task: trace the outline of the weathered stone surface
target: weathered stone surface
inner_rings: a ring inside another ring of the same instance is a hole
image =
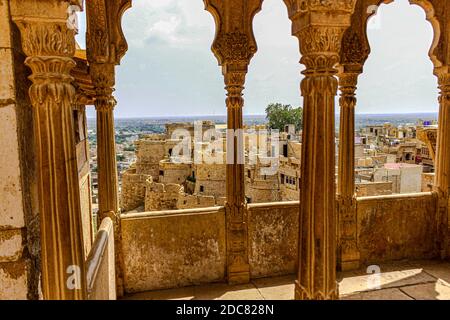
[[[357,292],[368,291],[378,289],[384,289],[396,287],[400,287],[420,283],[434,282],[436,279],[425,273],[424,273],[422,269],[409,269],[398,271],[384,272],[381,266],[381,273],[378,279],[373,275],[368,275],[349,277],[344,278],[339,284],[339,291],[341,295],[349,295]]]
[[[10,104],[15,98],[14,75],[12,52],[12,49],[6,48],[0,48],[0,62],[1,60],[0,69],[0,102],[9,101]]]
[[[0,300],[22,300],[27,299],[27,294],[28,290],[27,286],[26,261],[18,261],[20,262],[0,263],[0,282],[1,286],[0,295]]]
[[[262,300],[263,298],[254,285],[250,283],[248,284],[236,285],[230,288],[227,284],[224,283],[214,284],[207,286],[203,286],[195,289],[195,300]]]
[[[224,280],[225,274],[225,216],[223,208],[209,208],[205,209],[159,212],[155,214],[134,214],[122,215],[122,244],[123,248],[125,288],[126,292],[135,292],[176,287]]]
[[[394,289],[389,289],[381,290],[366,292],[348,296],[341,297],[340,299],[343,300],[413,300],[412,298],[405,294],[401,291],[399,289],[393,288]]]
[[[23,248],[23,244],[22,231],[19,229],[8,230],[0,231],[0,262],[10,262],[17,261],[22,255]]]
[[[248,205],[249,252],[250,272],[252,278],[280,275],[295,273],[298,260],[298,228],[299,202],[282,202],[284,203],[260,204]]]
[[[423,194],[358,198],[357,208],[358,222],[358,243],[361,255],[361,263],[366,265],[380,263],[384,261],[407,259],[430,259],[438,256],[437,237],[436,197],[429,193]]]
[[[290,300],[294,299],[294,291],[295,287],[294,282],[294,276],[284,276],[282,277],[269,278],[257,279],[252,281],[255,285],[262,296],[266,300]]]
[[[80,194],[81,216],[82,220],[83,242],[85,256],[87,256],[92,246],[93,241],[92,218],[92,210],[91,208],[92,204],[91,197],[90,174],[88,174],[81,179],[80,180]]]
[[[106,217],[102,222],[100,226],[92,249],[86,261],[88,293],[88,300],[116,300],[117,294],[116,296],[115,252],[114,229],[114,224],[110,217]]]
[[[9,106],[0,108],[0,138],[0,157],[2,164],[0,167],[0,227],[19,228],[24,227],[24,219],[20,168],[17,131],[17,125],[15,108],[14,104]]]
[[[7,1],[0,1],[0,31],[1,29],[0,36],[0,48],[10,48],[11,46],[11,38],[10,21],[9,10],[8,1],[10,0],[5,0]]]
[[[450,284],[441,280],[439,280],[434,283],[427,284],[423,284],[412,286],[401,288],[404,292],[413,298],[417,300],[450,300]]]

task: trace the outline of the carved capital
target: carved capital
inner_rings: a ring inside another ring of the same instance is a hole
[[[22,42],[22,47],[25,55],[30,57],[35,56],[46,56],[69,57],[73,57],[75,52],[75,35],[74,30],[67,28],[67,24],[60,22],[60,23],[40,21],[35,21],[23,19],[18,19],[15,21],[21,32]]]
[[[339,57],[342,35],[345,29],[344,27],[337,27],[321,26],[319,27],[314,26],[302,29],[299,34],[300,46],[300,50],[302,54],[301,63],[305,65],[306,69],[303,73],[306,77],[318,73],[328,73],[332,75],[338,72],[334,68],[340,59]]]
[[[438,83],[440,91],[440,94],[439,99],[441,103],[446,103],[450,102],[450,73],[447,68],[441,68],[435,72],[438,78]]]
[[[356,92],[359,73],[340,73],[339,76],[339,84],[341,95],[339,102],[341,108],[355,108],[357,100],[355,94]]]
[[[245,80],[246,74],[245,72],[227,72],[224,77],[225,77],[225,83],[227,92],[227,96],[226,103],[227,108],[242,108],[244,103],[243,94]]]
[[[113,96],[115,81],[115,65],[110,63],[106,64],[101,64],[95,63],[91,65],[90,72],[91,76],[95,89],[95,103],[97,110],[111,110],[116,106],[116,101]]]
[[[33,83],[30,89],[30,97],[34,106],[48,105],[58,107],[63,101],[68,104],[72,104],[75,96],[75,90],[72,84],[73,78],[70,73],[76,64],[72,58],[75,51],[74,31],[67,28],[67,24],[55,22],[46,22],[20,19],[15,21],[21,33],[22,43],[23,50],[27,57],[25,63],[32,71],[30,78]]]

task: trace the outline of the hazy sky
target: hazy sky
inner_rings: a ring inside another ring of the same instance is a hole
[[[126,12],[122,23],[129,46],[129,51],[117,69],[116,96],[118,102],[116,117],[134,117],[168,115],[216,115],[225,114],[225,92],[220,68],[210,49],[214,36],[214,24],[212,16],[206,11],[202,0],[133,0],[133,7]],[[381,6],[368,31],[372,52],[365,66],[365,73],[360,78],[358,89],[358,113],[385,113],[430,112],[437,111],[437,79],[432,75],[433,67],[428,55],[432,39],[432,27],[425,19],[425,14],[420,7],[409,5],[408,0],[396,0],[393,4]],[[266,106],[272,102],[288,103],[296,106],[302,104],[299,88],[302,67],[298,62],[300,58],[298,40],[290,35],[290,23],[283,0],[264,0],[263,10],[254,19],[254,29],[259,49],[252,61],[246,83],[245,98],[245,114],[263,114]],[[80,26],[83,34],[84,19],[80,18]],[[83,43],[84,37],[80,34],[78,41]]]

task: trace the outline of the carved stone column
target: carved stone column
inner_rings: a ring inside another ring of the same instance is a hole
[[[244,104],[243,93],[245,79],[250,61],[258,49],[254,38],[252,26],[253,17],[261,8],[262,0],[232,0],[228,1],[214,0],[205,0],[206,9],[213,15],[216,21],[217,33],[212,49],[221,66],[225,81],[227,96],[226,100],[228,132],[227,139],[226,204],[227,244],[227,281],[232,284],[241,283],[248,283],[250,279],[250,270],[248,258],[248,238],[247,215],[245,196],[244,155],[243,134],[238,132],[243,128],[243,114],[242,109]]]
[[[436,73],[438,80],[440,90],[439,99],[440,108],[439,109],[439,123],[438,130],[437,153],[437,160],[435,166],[436,170],[435,181],[435,189],[438,194],[439,203],[438,204],[439,230],[439,239],[441,239],[441,256],[444,258],[448,256],[449,252],[449,219],[450,171],[450,73],[447,68],[439,68]]]
[[[301,181],[300,201],[299,264],[299,272],[295,287],[295,299],[338,299],[338,290],[336,280],[336,212],[335,199],[336,195],[335,180],[335,110],[334,101],[338,87],[336,64],[340,61],[339,57],[342,35],[350,23],[350,15],[354,7],[354,1],[326,2],[285,0],[291,21],[293,34],[300,39],[301,63],[307,67],[303,72],[305,77],[301,84],[301,91],[304,98],[303,121]]]
[[[227,226],[227,262],[227,278],[229,283],[248,283],[250,279],[250,271],[248,259],[248,236],[247,215],[245,201],[245,188],[243,134],[227,135],[227,155],[226,178],[226,195],[227,199],[226,204]],[[226,104],[227,110],[227,128],[231,134],[243,129],[243,110],[244,101],[242,92],[244,88],[245,76],[247,71],[245,66],[242,70],[224,71],[227,94]]]
[[[338,214],[339,232],[338,255],[338,265],[341,270],[345,271],[359,268],[360,255],[357,243],[357,221],[355,183],[355,125],[356,87],[359,73],[355,72],[346,72],[344,69],[339,75],[339,83],[341,94],[340,101],[340,119],[339,142],[338,184]]]
[[[91,0],[86,2],[87,22],[87,56],[91,66],[90,72],[95,88],[95,104],[97,112],[97,152],[99,207],[98,226],[103,218],[109,217],[114,221],[116,270],[117,297],[123,296],[123,265],[121,249],[121,240],[122,242],[120,215],[118,201],[118,184],[115,145],[114,110],[116,102],[113,96],[115,81],[115,66],[119,64],[128,47],[122,31],[121,20],[125,11],[131,7],[131,0],[118,0],[114,1],[104,0]]]
[[[113,221],[116,221],[116,215],[119,211],[118,200],[118,184],[115,143],[114,109],[116,105],[116,101],[113,95],[115,80],[115,68],[114,64],[107,64],[94,63],[90,66],[96,93],[95,100],[95,104],[97,115],[97,157],[98,175],[99,223],[106,217],[111,217]]]
[[[39,10],[35,10],[35,2],[22,1],[14,3],[13,12],[13,19],[21,31],[23,51],[27,57],[25,63],[32,71],[30,78],[33,82],[29,92],[34,111],[34,128],[36,140],[36,154],[41,236],[42,287],[44,299],[86,299],[86,286],[79,191],[73,119],[72,114],[75,93],[70,72],[75,65],[73,58],[75,50],[74,31],[68,29],[66,23],[68,2],[62,1],[56,3],[48,1],[40,1]]]

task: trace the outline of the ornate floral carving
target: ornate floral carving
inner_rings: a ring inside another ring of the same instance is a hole
[[[240,62],[248,63],[252,57],[256,52],[257,48],[251,45],[247,35],[240,32],[236,31],[219,35],[217,39],[213,45],[213,51],[217,53],[218,55],[223,57],[223,62],[226,63],[242,63]]]
[[[367,58],[369,54],[369,50],[364,46],[363,41],[361,35],[350,27],[345,33],[342,41],[341,58],[341,64],[363,64]]]
[[[321,11],[328,11],[335,10],[352,12],[355,4],[357,0],[284,0],[288,8],[289,16],[293,15],[300,12]]]
[[[75,48],[74,31],[67,28],[65,23],[32,22],[33,23],[22,20],[16,20],[16,23],[20,29],[22,36],[22,46],[24,53],[28,56],[73,56],[75,52]]]

